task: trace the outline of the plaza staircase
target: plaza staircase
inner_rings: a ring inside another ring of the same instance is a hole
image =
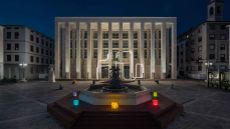
[[[160,129],[158,122],[154,121],[153,118],[150,113],[146,112],[83,112],[75,124],[73,128],[74,129]]]

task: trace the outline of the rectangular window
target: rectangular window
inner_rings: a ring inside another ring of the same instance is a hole
[[[19,55],[15,55],[15,62],[18,62],[19,60]]]
[[[11,60],[11,55],[7,55],[7,62],[10,62]]]
[[[41,53],[44,54],[44,49],[41,49]]]
[[[11,50],[11,44],[7,44],[7,50]]]
[[[30,51],[33,52],[34,50],[34,48],[31,44],[30,49]]]
[[[107,50],[103,50],[103,58],[106,59],[109,51]]]
[[[84,57],[86,60],[87,56],[87,50],[84,50]]]
[[[36,41],[36,43],[39,43],[39,38],[37,36]]]
[[[118,40],[114,40],[113,42],[112,40],[112,47],[115,48],[119,48],[119,41]]]
[[[199,52],[203,51],[202,50],[202,46],[199,46],[198,49]]]
[[[211,40],[215,40],[215,34],[209,34],[209,39]]]
[[[138,48],[138,42],[139,41],[135,40],[133,42],[133,48]]]
[[[31,67],[30,70],[31,74],[35,73],[34,72],[33,67]]]
[[[210,58],[211,60],[215,59],[215,54],[210,54],[209,56],[209,60]]]
[[[147,40],[144,40],[144,48],[148,48],[148,44]]]
[[[123,58],[128,58],[128,53],[127,52],[123,52]]]
[[[88,34],[85,30],[84,35],[84,39],[87,39],[88,35]]]
[[[123,40],[123,44],[122,47],[124,48],[128,48],[129,46],[128,45],[128,41],[127,40]]]
[[[202,41],[202,37],[198,37],[198,42],[201,42]]]
[[[144,32],[144,39],[147,39],[148,37],[148,33],[146,32]]]
[[[221,44],[220,49],[221,50],[225,50],[225,44]]]
[[[48,49],[47,51],[46,49],[46,55],[50,54],[49,53]]]
[[[40,48],[36,47],[36,53],[39,53],[39,49]]]
[[[95,32],[93,34],[93,39],[97,39],[98,38],[98,34],[99,33]]]
[[[103,48],[109,48],[109,45],[108,40],[104,40],[103,43]]]
[[[139,33],[135,32],[133,34],[133,39],[138,39],[138,34]]]
[[[34,57],[32,56],[30,56],[30,62],[34,63],[32,62],[34,62]]]
[[[95,51],[94,49],[93,58],[97,58],[98,57],[98,53],[96,49]]]
[[[34,36],[32,35],[30,35],[30,41],[34,41]]]
[[[117,58],[116,57],[116,53],[117,55],[118,50],[113,50],[113,59]]]
[[[225,62],[225,54],[221,54],[220,57],[221,62]]]
[[[98,48],[98,41],[96,40],[94,40],[93,43],[94,48]]]
[[[14,38],[17,39],[19,39],[19,32],[15,32],[14,34]]]
[[[17,42],[15,45],[15,50],[19,50],[19,44]]]
[[[138,58],[138,51],[136,50],[134,50],[134,58]]]
[[[148,58],[148,54],[147,50],[144,50],[144,58],[147,59]]]
[[[128,32],[123,32],[122,37],[124,39],[128,39]]]
[[[39,63],[39,57],[36,57],[36,63]]]
[[[103,32],[103,39],[108,39],[109,37],[109,36],[108,32]]]
[[[114,32],[113,34],[112,32],[112,38],[115,39],[119,39],[119,33],[118,32]]]
[[[11,32],[7,32],[7,39],[11,39]]]
[[[87,45],[87,40],[84,40],[84,48],[88,48],[87,47],[88,43]]]

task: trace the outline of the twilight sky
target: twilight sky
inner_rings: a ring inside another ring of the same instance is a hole
[[[154,17],[157,16],[162,17],[169,16],[178,18],[178,35],[187,30],[191,27],[196,25],[206,20],[207,14],[207,8],[208,0],[1,0],[0,15],[0,24],[18,24],[27,26],[35,29],[52,37],[54,36],[54,18],[57,16],[150,16]],[[225,0],[225,20],[230,20],[230,13],[230,0]]]

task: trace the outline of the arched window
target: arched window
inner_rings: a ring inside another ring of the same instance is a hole
[[[212,16],[214,14],[214,10],[212,6],[209,11],[210,16]]]

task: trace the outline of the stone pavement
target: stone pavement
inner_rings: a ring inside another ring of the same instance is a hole
[[[0,85],[0,129],[64,129],[62,125],[48,114],[46,110],[46,105],[64,96],[72,91],[77,88],[80,90],[87,88],[91,82],[87,81],[81,81],[76,85],[72,85],[71,82],[63,82],[51,83],[44,81],[34,81],[36,82],[19,83],[7,85]],[[206,88],[205,83],[200,81],[182,80],[176,81],[168,81],[160,82],[160,86],[157,86],[154,82],[146,81],[141,84],[152,90],[156,90],[165,95],[184,105],[185,111],[184,116],[179,116],[169,125],[167,129],[230,129],[230,92],[226,92],[218,89]],[[63,86],[63,90],[58,90],[60,84]],[[173,82],[174,87],[170,87]],[[133,82],[133,84],[137,84],[137,82]]]

